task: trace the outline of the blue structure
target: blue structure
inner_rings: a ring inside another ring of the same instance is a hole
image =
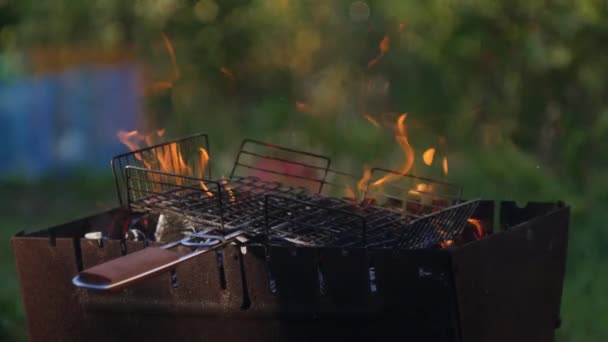
[[[22,79],[0,85],[0,146],[1,150],[0,163],[0,178],[7,175],[16,174],[30,178],[36,178],[48,173],[60,173],[78,168],[84,168],[108,170],[110,157],[126,150],[117,140],[116,131],[133,129],[137,126],[140,109],[137,91],[139,75],[135,66],[123,65],[107,67],[84,67],[57,74]]]

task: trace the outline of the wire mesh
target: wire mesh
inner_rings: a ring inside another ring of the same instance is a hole
[[[418,217],[433,213],[460,202],[462,197],[462,187],[448,182],[409,174],[405,174],[392,170],[381,168],[372,168],[368,179],[365,185],[364,201],[371,201],[380,206],[394,208],[403,211],[409,216]]]
[[[448,245],[461,235],[465,227],[479,204],[479,200],[474,200],[458,204],[413,221],[408,225],[408,229],[402,231],[397,247],[401,249],[419,249],[430,248],[444,243]]]
[[[191,221],[203,227],[211,226],[229,230],[234,229],[248,228],[254,232],[256,228],[261,228],[263,222],[264,196],[270,194],[278,194],[297,197],[306,193],[306,188],[286,186],[277,182],[271,182],[263,181],[254,177],[236,177],[230,180],[222,179],[215,181],[145,169],[131,166],[126,168],[128,183],[128,207],[137,212],[158,212],[168,211],[185,216]]]
[[[303,187],[313,192],[321,192],[325,183],[331,160],[327,157],[316,154],[249,139],[245,139],[242,143],[232,168],[230,178],[241,177],[254,177],[266,181],[278,181],[289,186]]]
[[[208,135],[202,133],[197,134],[136,150],[113,157],[111,161],[112,170],[119,203],[122,205],[127,196],[126,166],[132,166],[139,167],[168,173],[181,174],[188,176],[194,176],[200,178],[211,178],[211,170],[208,158],[206,161],[201,148],[205,150],[207,158],[210,152]]]
[[[454,238],[461,232],[477,206],[477,202],[467,202],[444,209],[422,218],[404,213],[396,209],[361,203],[345,198],[328,197],[308,191],[305,187],[287,186],[278,182],[271,182],[252,177],[235,177],[229,180],[223,179],[214,181],[127,166],[128,192],[129,207],[134,211],[160,213],[169,212],[184,216],[199,229],[218,227],[224,230],[245,230],[253,238],[266,243],[287,245],[386,248],[428,248]]]

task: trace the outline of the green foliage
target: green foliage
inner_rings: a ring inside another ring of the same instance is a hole
[[[150,82],[171,80],[172,65],[160,33],[165,32],[174,46],[180,74],[169,91],[146,96],[146,110],[155,128],[166,127],[174,135],[204,130],[211,135],[213,166],[225,172],[242,137],[252,137],[330,154],[341,168],[358,173],[364,163],[398,168],[403,157],[389,130],[378,130],[363,119],[363,114],[372,114],[382,123],[386,113],[408,112],[408,131],[419,160],[422,149],[437,145],[440,135],[448,139],[442,151],[450,156],[450,179],[463,184],[469,197],[527,200],[563,200],[573,206],[573,221],[563,308],[564,324],[559,333],[560,341],[600,341],[608,332],[605,326],[607,300],[604,289],[608,281],[599,268],[607,266],[608,237],[603,225],[608,217],[604,210],[608,202],[608,182],[605,178],[608,159],[608,107],[603,100],[607,91],[608,53],[602,43],[608,35],[608,6],[605,1],[480,0],[476,1],[435,0],[369,1],[369,18],[363,4],[353,10],[352,1],[229,0],[45,1],[24,0],[0,3],[0,80],[15,78],[29,71],[23,56],[41,46],[83,45],[94,48],[134,50],[134,61],[142,66]],[[16,321],[11,296],[17,291],[14,285],[0,305],[9,319],[0,321],[0,335],[8,322]],[[367,64],[379,54],[379,42],[387,35],[391,47],[372,68]],[[15,229],[29,214],[20,212],[3,231]],[[417,163],[415,172],[425,174],[436,172]],[[298,110],[296,103],[306,104],[307,110]]]

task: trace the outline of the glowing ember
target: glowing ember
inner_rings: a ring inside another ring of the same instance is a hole
[[[365,113],[364,118],[374,126],[377,128],[379,128],[381,127],[377,120],[372,117],[371,115]]]
[[[485,230],[484,232],[483,226],[480,220],[471,218],[467,221],[475,227],[475,234],[474,234],[476,239],[481,239],[485,234]]]
[[[395,138],[398,143],[403,151],[405,159],[404,163],[400,169],[398,174],[404,175],[408,174],[411,170],[413,166],[414,162],[414,151],[409,142],[406,133],[406,128],[404,122],[408,114],[404,113],[398,118],[397,122],[396,133]],[[391,173],[390,173],[379,179],[373,183],[374,186],[378,186],[383,184],[395,180],[401,176]]]
[[[448,175],[448,161],[447,156],[443,158],[443,164],[442,162],[443,171],[446,176]]]
[[[423,152],[423,162],[428,166],[430,166],[433,162],[434,156],[436,151],[435,148],[430,148]]]
[[[453,245],[454,243],[454,241],[452,240],[446,240],[442,242],[441,241],[440,246],[441,248],[445,248]]]
[[[370,68],[377,64],[382,58],[389,51],[390,47],[390,39],[388,35],[384,36],[379,45],[379,53],[377,57],[376,57],[368,63],[368,68]]]

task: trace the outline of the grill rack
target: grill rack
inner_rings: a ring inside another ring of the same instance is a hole
[[[210,155],[209,139],[207,134],[202,133],[192,135],[172,140],[115,156],[111,159],[111,167],[120,206],[124,204],[124,200],[127,196],[127,181],[125,168],[128,166],[134,166],[159,171],[163,170],[159,161],[158,156],[162,154],[168,162],[163,171],[170,172],[179,173],[180,169],[179,162],[172,152],[172,148],[179,152],[183,159],[185,166],[191,170],[191,175],[197,175],[203,178],[212,178],[210,163],[208,161],[206,167],[201,165],[199,148],[204,148]]]
[[[277,180],[288,186],[300,188],[327,196],[335,196],[335,192],[356,185],[360,180],[348,173],[331,169],[331,159],[325,156],[246,138],[241,144],[230,174],[230,182],[237,182],[250,176],[274,184]],[[396,171],[376,167],[371,169],[371,177],[364,184],[365,189],[361,200],[375,202],[383,200],[379,205],[392,207],[405,212],[409,216],[418,217],[432,213],[459,202],[462,197],[462,188],[450,183],[409,174],[404,175]],[[119,202],[122,206],[127,191],[125,166],[134,166],[169,173],[200,178],[211,179],[211,169],[209,161],[203,174],[200,163],[199,147],[204,147],[209,154],[209,140],[206,134],[200,133],[115,156],[111,163]],[[388,174],[396,180],[378,188],[373,186],[377,174],[384,175]],[[157,157],[158,153],[163,153],[170,167],[162,169]],[[177,160],[175,155],[167,153],[174,143],[183,160]],[[185,174],[176,166],[183,162],[190,172]],[[432,191],[414,189],[419,183],[428,186]]]
[[[269,182],[253,177],[235,177],[230,180],[214,181],[128,166],[126,170],[129,206],[132,211],[161,213],[166,211],[185,216],[188,220],[205,228],[218,227],[224,231],[243,230],[263,242],[274,244],[291,244],[307,246],[329,246],[383,248],[426,248],[458,237],[477,205],[477,201],[472,201],[438,211],[423,217],[405,215],[399,211],[345,199],[325,197],[319,194],[311,193],[304,187],[287,186],[277,182]]]
[[[307,188],[312,192],[322,193],[324,186],[327,182],[326,178],[330,170],[331,159],[325,156],[300,150],[289,148],[252,139],[245,139],[241,144],[240,149],[234,162],[230,175],[230,180],[239,177],[247,177],[251,176],[265,180],[268,176],[273,180],[280,180],[281,183],[295,185]]]
[[[386,204],[395,207],[401,205],[406,212],[412,216],[423,216],[459,203],[462,199],[462,187],[455,184],[439,180],[408,174],[405,175],[396,171],[378,167],[370,168],[370,179],[366,182],[363,196],[364,200],[380,200],[384,198]],[[388,175],[394,179],[392,181],[384,183],[377,188],[373,183]]]

